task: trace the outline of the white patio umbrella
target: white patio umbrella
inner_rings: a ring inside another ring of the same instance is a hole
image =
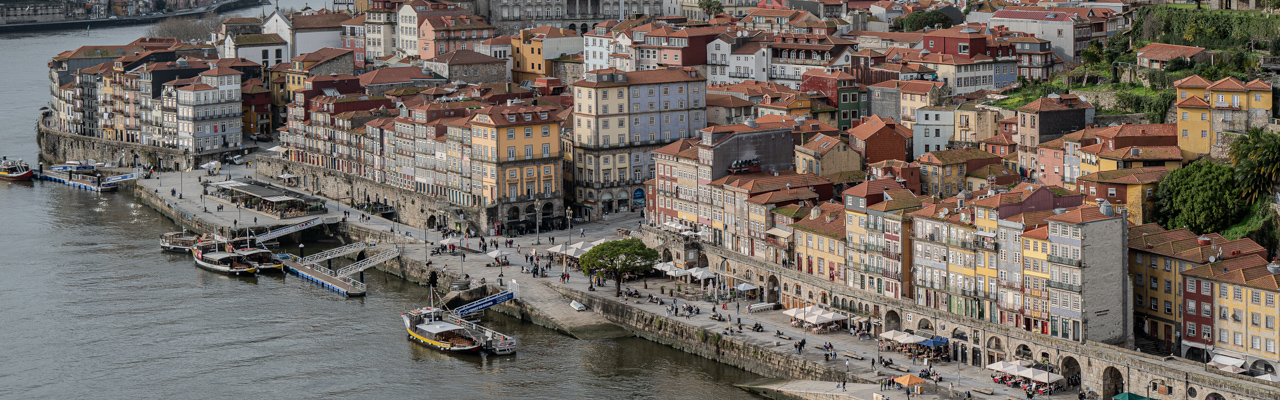
[[[553,254],[562,254],[568,246],[564,244],[559,244],[548,248],[546,251]]]
[[[838,313],[830,311],[823,315],[825,315],[830,318],[830,321],[840,321],[849,319],[848,316]]]
[[[794,317],[798,317],[803,315],[816,314],[822,311],[819,307],[811,305],[803,308],[795,308],[784,311],[783,315]]]
[[[709,269],[705,267],[697,268],[690,270],[690,275],[696,279],[701,280],[709,279],[714,278],[715,274],[709,271]]]
[[[691,274],[688,270],[676,268],[673,268],[667,272],[667,275],[674,277],[679,277]]]
[[[674,264],[670,262],[664,262],[656,264],[655,264],[653,268],[662,271],[668,271],[674,267]]]
[[[902,332],[895,330],[889,330],[891,331],[886,331],[881,333],[879,336],[884,339],[891,340],[895,340],[896,336],[902,333]]]
[[[1051,383],[1063,379],[1063,376],[1046,371],[1029,368],[1021,371],[1016,375],[1028,378],[1038,382],[1047,383]]]
[[[1023,373],[1030,368],[1015,365],[1011,365],[1011,366],[1003,371],[1006,373],[1012,375],[1021,376],[1022,372]]]
[[[456,245],[461,243],[460,239],[454,238],[447,238],[445,239],[440,241],[439,243],[445,245]]]
[[[496,250],[485,253],[485,255],[495,259],[511,254],[511,253],[506,251],[500,250]]]
[[[991,370],[1003,372],[1007,369],[1016,365],[1014,365],[1008,362],[1004,361],[1000,361],[998,362],[989,364],[984,368]]]
[[[908,335],[908,336],[898,341],[906,344],[913,344],[922,342],[929,339],[916,335]]]
[[[571,257],[576,257],[574,258],[580,257],[588,252],[588,250],[579,248],[570,248],[564,252],[565,255]]]
[[[751,284],[743,282],[739,284],[734,288],[740,291],[747,291],[757,289],[757,287]]]
[[[613,241],[613,239],[609,239],[605,238],[607,239],[602,239],[589,243],[592,247],[608,242]]]
[[[210,162],[200,165],[200,168],[205,169],[211,169],[216,168],[221,165],[220,162],[216,161],[210,161]]]
[[[1278,376],[1274,374],[1268,374],[1264,375],[1256,376],[1255,378],[1266,381],[1273,382],[1280,382],[1280,376]]]

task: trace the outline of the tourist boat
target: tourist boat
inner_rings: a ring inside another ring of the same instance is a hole
[[[237,254],[243,257],[252,265],[257,268],[257,273],[268,273],[283,272],[284,262],[268,250],[256,248],[242,248],[235,251]]]
[[[163,234],[160,239],[160,245],[163,251],[185,253],[189,253],[191,249],[200,239],[196,236],[185,231],[179,232],[171,232]]]
[[[196,264],[200,267],[211,271],[223,273],[231,275],[253,275],[258,269],[242,256],[233,252],[207,252],[195,250],[193,254],[193,258]]]
[[[481,348],[481,343],[471,331],[457,324],[446,321],[446,319],[455,320],[448,311],[432,306],[411,310],[401,315],[410,339],[435,349],[448,352],[478,352]]]
[[[33,177],[33,172],[29,165],[21,160],[11,160],[5,159],[0,162],[0,179],[4,180],[19,181],[24,181],[29,180]]]

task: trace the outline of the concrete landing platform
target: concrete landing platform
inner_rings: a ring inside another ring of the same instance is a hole
[[[877,400],[881,398],[875,395],[880,394],[894,398],[907,398],[902,391],[888,392],[879,391],[879,385],[871,384],[848,384],[846,389],[839,388],[836,382],[805,380],[766,380],[737,385],[740,389],[773,399],[830,400]]]
[[[631,332],[609,321],[600,314],[589,310],[580,312],[573,309],[570,305],[571,300],[549,287],[549,278],[515,278],[520,285],[520,301],[525,312],[530,313],[529,317],[542,325],[562,332],[581,340],[606,339],[633,336]]]

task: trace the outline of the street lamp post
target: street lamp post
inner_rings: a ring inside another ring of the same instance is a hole
[[[568,228],[567,239],[565,246],[566,250],[566,254],[562,254],[563,264],[564,268],[562,273],[567,274],[567,249],[570,244],[572,244],[572,222],[571,209],[567,206],[565,210],[566,215],[566,219],[568,224]]]
[[[540,210],[540,200],[535,199],[534,203],[535,207],[535,245],[540,245],[540,223],[541,219]]]

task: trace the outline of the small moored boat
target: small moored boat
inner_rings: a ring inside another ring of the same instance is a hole
[[[401,314],[409,337],[413,340],[438,350],[450,352],[475,352],[481,349],[480,341],[467,329],[459,325],[445,321],[446,310],[434,307],[423,307]]]
[[[198,237],[191,234],[185,231],[180,232],[172,232],[163,234],[160,239],[160,245],[163,251],[185,253],[189,253],[191,249],[198,241]]]
[[[236,254],[243,256],[250,264],[257,268],[257,273],[283,273],[284,262],[268,250],[264,249],[248,248],[236,249]]]
[[[21,160],[10,160],[6,159],[0,161],[0,179],[4,180],[19,181],[26,181],[31,179],[33,175],[33,172],[29,165]]]
[[[231,275],[251,275],[255,273],[257,268],[242,256],[238,254],[229,252],[204,252],[197,249],[192,256],[197,266],[211,271],[223,273]]]

